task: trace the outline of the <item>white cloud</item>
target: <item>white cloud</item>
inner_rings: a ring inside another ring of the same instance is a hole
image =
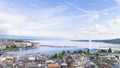
[[[120,0],[116,0],[115,1],[119,3],[117,4],[120,4]]]
[[[101,14],[104,14],[109,15],[106,13],[110,10],[106,10],[105,12],[99,11],[87,11],[73,5],[67,2],[68,4],[73,6],[83,12],[85,12],[85,14],[77,15],[66,15],[60,14],[63,12],[67,10],[69,8],[66,6],[58,6],[51,8],[40,9],[29,11],[31,12],[26,12],[23,14],[19,12],[21,11],[16,12],[16,14],[11,13],[7,12],[0,12],[0,32],[3,32],[5,34],[17,35],[30,36],[39,36],[48,37],[52,37],[56,38],[56,37],[60,38],[71,39],[86,39],[93,38],[91,39],[107,38],[120,37],[120,31],[119,33],[120,27],[119,29],[120,23],[120,17],[115,18],[113,19],[109,19],[102,22],[106,22],[101,24],[100,23],[92,25],[88,27],[79,27],[73,26],[70,30],[64,29],[58,31],[57,29],[61,29],[65,25],[66,27],[70,25],[68,23],[73,24],[78,24],[79,26],[79,23],[85,24],[94,22],[96,20],[100,21],[98,20],[101,18]],[[56,27],[60,25],[62,26],[60,27]],[[37,6],[35,5],[33,4],[33,6]],[[72,22],[74,23],[71,23]],[[67,23],[67,26],[66,24]]]
[[[0,21],[2,21],[2,23],[9,23],[7,22],[12,23],[18,23],[26,21],[25,20],[25,16],[21,15],[17,14],[19,15],[15,14],[7,13],[0,13]]]
[[[100,14],[99,14],[93,13],[95,14],[89,14],[85,17],[89,17],[85,20],[83,21],[85,22],[91,22],[96,20],[100,18]]]
[[[19,14],[15,14],[6,12],[0,12],[0,32],[4,32],[4,34],[18,35],[31,36],[42,36],[53,37],[57,34],[54,32],[49,31],[49,26],[51,26],[51,27],[55,25],[58,25],[65,22],[65,18],[66,19],[68,18],[61,16],[53,16],[56,14],[60,12],[65,10],[67,8],[65,7],[58,7],[54,8],[50,8],[52,9],[48,8],[49,9],[36,10],[34,13],[34,10],[32,15],[30,14],[25,13],[27,14],[25,15],[17,13]]]
[[[5,2],[0,2],[0,10],[2,10],[6,4]]]
[[[74,28],[73,30],[69,31],[59,31],[51,32],[51,35],[53,32],[53,35],[50,36],[58,37],[69,39],[106,39],[119,38],[120,36],[120,31],[119,33],[120,29],[119,27],[120,25],[120,17],[115,17],[115,18],[104,20],[106,21],[102,21],[105,23],[101,23],[100,25],[100,23],[92,25],[89,27],[84,27]],[[49,37],[50,35],[48,33]]]
[[[65,23],[68,23],[72,21],[81,19],[81,21],[86,22],[91,22],[97,19],[99,19],[100,15],[95,13],[82,15],[76,16],[77,15],[73,16],[56,16],[56,14],[58,14],[63,11],[67,9],[67,7],[56,7],[56,8],[37,10],[38,11],[33,11],[33,12],[32,16],[30,13],[30,15],[17,14],[6,13],[0,12],[0,17],[1,25],[0,29],[4,31],[5,34],[17,35],[30,36],[39,36],[48,37],[52,37],[56,38],[56,37],[68,39],[87,39],[89,38],[89,34],[91,31],[98,32],[99,29],[104,28],[103,30],[99,31],[100,32],[106,31],[105,30],[105,28],[100,25],[95,25],[94,27],[86,28],[82,28],[75,30],[75,28],[71,30],[73,31],[68,31],[65,29],[64,31],[60,30],[62,31],[57,31],[53,29],[54,30],[49,29],[52,27],[55,27],[56,25],[58,26],[62,24],[63,25],[65,25]]]
[[[79,28],[77,29],[75,34],[74,35],[78,36],[76,35],[77,33],[79,38],[84,38],[82,39],[87,38],[89,39],[89,35],[92,39],[102,39],[115,38],[120,38],[120,17],[115,17],[117,18],[109,19],[104,21],[104,24],[97,24],[93,25],[90,27],[83,28]],[[80,37],[80,35],[81,33],[83,37]]]

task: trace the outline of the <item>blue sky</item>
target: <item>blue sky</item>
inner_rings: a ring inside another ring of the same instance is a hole
[[[0,34],[10,35],[21,36],[26,36],[45,37],[55,38],[70,39],[103,39],[116,38],[120,38],[120,27],[119,29],[120,23],[120,0],[0,0]]]

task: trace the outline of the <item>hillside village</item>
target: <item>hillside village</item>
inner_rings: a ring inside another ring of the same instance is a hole
[[[112,51],[112,49],[110,48],[107,50],[102,49],[98,49],[98,52],[94,53],[90,53],[90,51],[88,48],[87,51],[77,50],[79,51],[62,51],[59,53],[51,54],[51,55],[39,53],[33,54],[35,53],[25,54],[21,55],[17,54],[1,53],[5,51],[15,50],[19,50],[39,48],[40,44],[41,43],[35,42],[26,41],[18,40],[0,40],[0,48],[1,52],[0,57],[0,68],[119,68],[120,66],[120,52],[118,51]],[[46,45],[45,47],[47,47]]]
[[[16,50],[30,48],[37,48],[41,45],[37,42],[33,42],[20,40],[0,40],[0,50],[14,50],[15,49]]]
[[[38,54],[25,54],[20,56],[19,54],[4,54],[0,56],[0,68],[119,68],[120,66],[120,54],[118,54],[112,53],[109,49],[109,53],[107,52],[106,54],[103,49],[102,51],[101,49],[101,52],[94,54],[90,54],[88,49],[87,52],[85,52],[80,50],[78,51],[73,51],[75,52],[67,51],[63,51],[59,53],[54,54],[52,55],[42,54],[36,53]],[[103,51],[104,53],[102,53]]]

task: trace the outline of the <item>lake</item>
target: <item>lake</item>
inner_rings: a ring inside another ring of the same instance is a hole
[[[16,51],[11,51],[7,53],[19,54],[20,55],[33,53],[34,54],[38,54],[36,53],[43,54],[48,54],[49,55],[61,52],[61,51],[66,50],[74,51],[81,50],[86,51],[88,47],[90,50],[91,48],[90,52],[93,53],[97,51],[97,49],[106,49],[111,48],[113,50],[120,50],[120,45],[112,44],[97,42],[78,42],[66,40],[55,40],[57,41],[53,40],[35,40],[33,41],[32,39],[32,42],[38,42],[41,44],[39,45],[44,45],[44,46],[40,46],[39,48],[35,49],[26,50]],[[64,46],[63,47],[44,47],[46,45],[57,46]],[[67,46],[69,47],[64,47],[65,46]]]

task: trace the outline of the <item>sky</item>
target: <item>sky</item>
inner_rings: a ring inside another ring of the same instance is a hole
[[[0,0],[0,34],[2,35],[6,35],[25,36],[44,37],[55,38],[68,39],[72,40],[75,39],[105,39],[120,38],[120,0]]]

